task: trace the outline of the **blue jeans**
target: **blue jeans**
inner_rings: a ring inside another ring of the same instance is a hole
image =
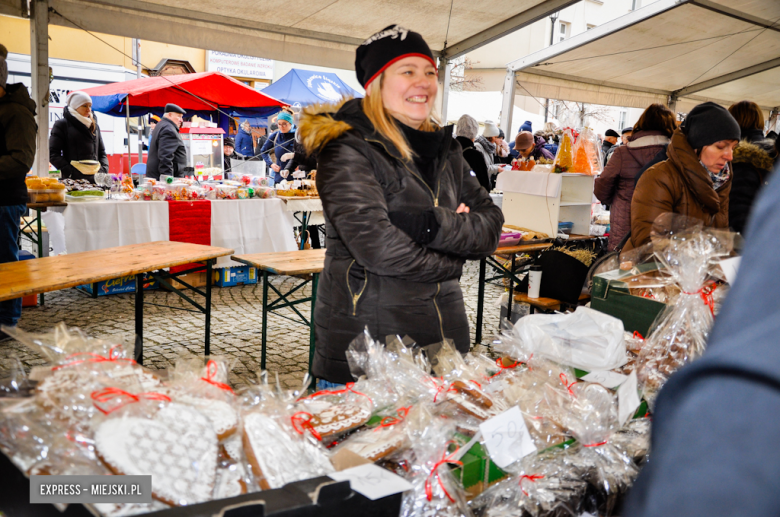
[[[18,242],[20,230],[20,223],[21,217],[26,213],[27,209],[25,203],[20,205],[4,206],[0,206],[0,263],[13,262],[18,261],[19,257],[19,251]],[[10,326],[15,326],[20,318],[22,310],[22,299],[17,299],[0,302],[0,324]]]
[[[320,390],[336,388],[343,388],[346,386],[343,384],[339,384],[328,381],[322,379],[318,379],[317,382],[317,390]]]

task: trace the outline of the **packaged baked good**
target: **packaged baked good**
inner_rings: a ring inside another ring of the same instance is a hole
[[[95,418],[94,446],[97,457],[116,475],[153,475],[152,496],[156,499],[172,506],[183,506],[211,500],[217,481],[218,438],[210,421],[203,413],[191,406],[174,402],[166,395],[156,392],[131,393],[113,387],[92,393],[94,404],[105,418]]]
[[[700,221],[675,214],[662,214],[653,225],[653,246],[655,258],[664,268],[671,280],[679,289],[680,293],[674,302],[668,305],[657,318],[639,353],[637,373],[646,399],[652,406],[657,393],[672,373],[688,363],[700,357],[704,350],[714,318],[713,284],[708,282],[711,260],[730,253],[733,239],[730,233],[703,228]]]

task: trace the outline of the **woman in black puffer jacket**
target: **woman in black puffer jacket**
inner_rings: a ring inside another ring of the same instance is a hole
[[[747,221],[758,193],[766,183],[774,165],[774,160],[777,155],[774,141],[765,139],[763,132],[764,122],[763,112],[758,105],[750,101],[742,101],[731,106],[729,111],[739,124],[741,132],[741,140],[738,146],[734,149],[732,165],[733,173],[733,180],[729,200],[729,226],[734,231],[743,232],[747,225]]]
[[[367,327],[372,336],[383,341],[387,335],[410,336],[420,347],[450,338],[461,353],[469,351],[469,326],[459,282],[465,260],[485,257],[497,248],[504,215],[472,175],[459,146],[452,137],[452,127],[439,128],[429,118],[437,90],[435,61],[421,35],[393,25],[368,39],[357,51],[356,72],[368,95],[363,99],[349,100],[341,105],[305,109],[300,128],[303,143],[309,153],[318,153],[317,185],[326,217],[327,251],[324,269],[320,277],[314,318],[316,341],[313,374],[333,384],[352,381],[345,354],[349,343]]]
[[[50,161],[62,174],[62,178],[79,179],[86,179],[94,183],[94,175],[86,175],[71,165],[71,161],[91,160],[100,162],[100,172],[108,173],[108,161],[99,126],[92,110],[92,100],[88,94],[76,91],[68,94],[67,105],[63,110],[63,117],[56,121],[51,131],[49,141]]]

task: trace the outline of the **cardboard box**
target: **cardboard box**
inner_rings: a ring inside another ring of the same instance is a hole
[[[623,322],[625,330],[631,332],[638,331],[642,336],[647,336],[652,325],[659,313],[665,308],[666,304],[647,298],[631,295],[626,280],[636,275],[636,271],[613,270],[593,277],[593,284],[591,294],[591,308],[595,309],[618,318]],[[652,263],[636,266],[640,273],[647,273],[659,270],[659,265]]]
[[[85,284],[78,287],[91,295],[97,290],[97,296],[102,296],[116,294],[134,293],[136,284],[134,275],[103,281],[93,284]],[[144,290],[152,290],[158,288],[158,283],[148,274],[144,274]]]
[[[216,270],[216,280],[215,285],[219,287],[228,287],[242,284],[246,285],[257,284],[258,280],[257,273],[257,268],[254,267],[248,266],[239,266],[223,268]]]
[[[200,271],[202,272],[191,273],[181,276],[181,280],[194,287],[204,287],[206,284],[206,271]],[[175,280],[168,280],[172,285],[174,287],[180,290],[184,290],[189,288]],[[161,288],[165,290],[169,290],[164,284],[160,284]],[[219,271],[213,271],[214,277],[215,278]],[[214,285],[214,280],[212,280],[212,285]]]

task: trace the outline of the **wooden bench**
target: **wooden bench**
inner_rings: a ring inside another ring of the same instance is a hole
[[[262,316],[261,369],[266,369],[267,341],[267,323],[268,313],[280,309],[290,307],[300,319],[294,319],[277,313],[277,315],[309,327],[310,348],[309,353],[309,374],[313,363],[315,337],[313,321],[318,278],[324,267],[326,249],[310,249],[289,252],[279,252],[239,255],[235,255],[231,257],[235,261],[256,267],[262,272],[263,292],[262,303],[263,311]],[[302,281],[285,293],[281,292],[268,281],[269,274],[299,277]],[[288,297],[309,283],[313,284],[311,297],[306,297],[290,301]],[[311,301],[311,307],[309,320],[297,309],[296,305]],[[276,294],[277,298],[269,304],[268,299],[268,287]]]
[[[508,289],[512,294],[515,283],[520,284],[520,280],[515,273],[515,262],[517,254],[536,254],[553,246],[552,238],[550,242],[523,244],[498,248],[489,256],[480,260],[480,267],[478,283],[477,319],[475,333],[475,344],[480,344],[482,340],[482,329],[484,305],[484,296],[485,284],[489,281],[499,279],[507,279],[509,284]],[[589,240],[595,238],[594,236],[573,234],[569,236],[565,243]],[[509,256],[512,264],[508,268],[496,259],[500,256]],[[486,265],[491,266],[498,275],[490,278],[486,278]],[[513,298],[510,296],[507,304],[508,314],[511,319]]]
[[[535,309],[547,312],[561,311],[561,306],[573,306],[580,305],[589,301],[591,297],[589,294],[583,293],[579,296],[577,304],[574,304],[551,298],[546,298],[542,297],[538,298],[531,298],[525,293],[515,293],[514,297],[514,301],[518,303],[528,303],[531,307],[530,313],[533,314]]]
[[[172,290],[205,315],[205,354],[210,355],[211,275],[212,267],[217,258],[232,254],[234,250],[223,248],[176,242],[160,241],[104,249],[100,250],[0,264],[0,301],[18,298],[28,295],[54,291],[117,278],[131,276],[136,276],[135,307],[135,325],[136,337],[135,358],[139,363],[143,362],[143,291],[144,274],[149,273],[162,284],[169,285],[169,280],[188,273],[205,269],[207,273],[207,283],[204,291],[192,289],[205,298],[205,303],[199,304],[178,289]],[[173,275],[159,270],[194,262],[206,263]]]

